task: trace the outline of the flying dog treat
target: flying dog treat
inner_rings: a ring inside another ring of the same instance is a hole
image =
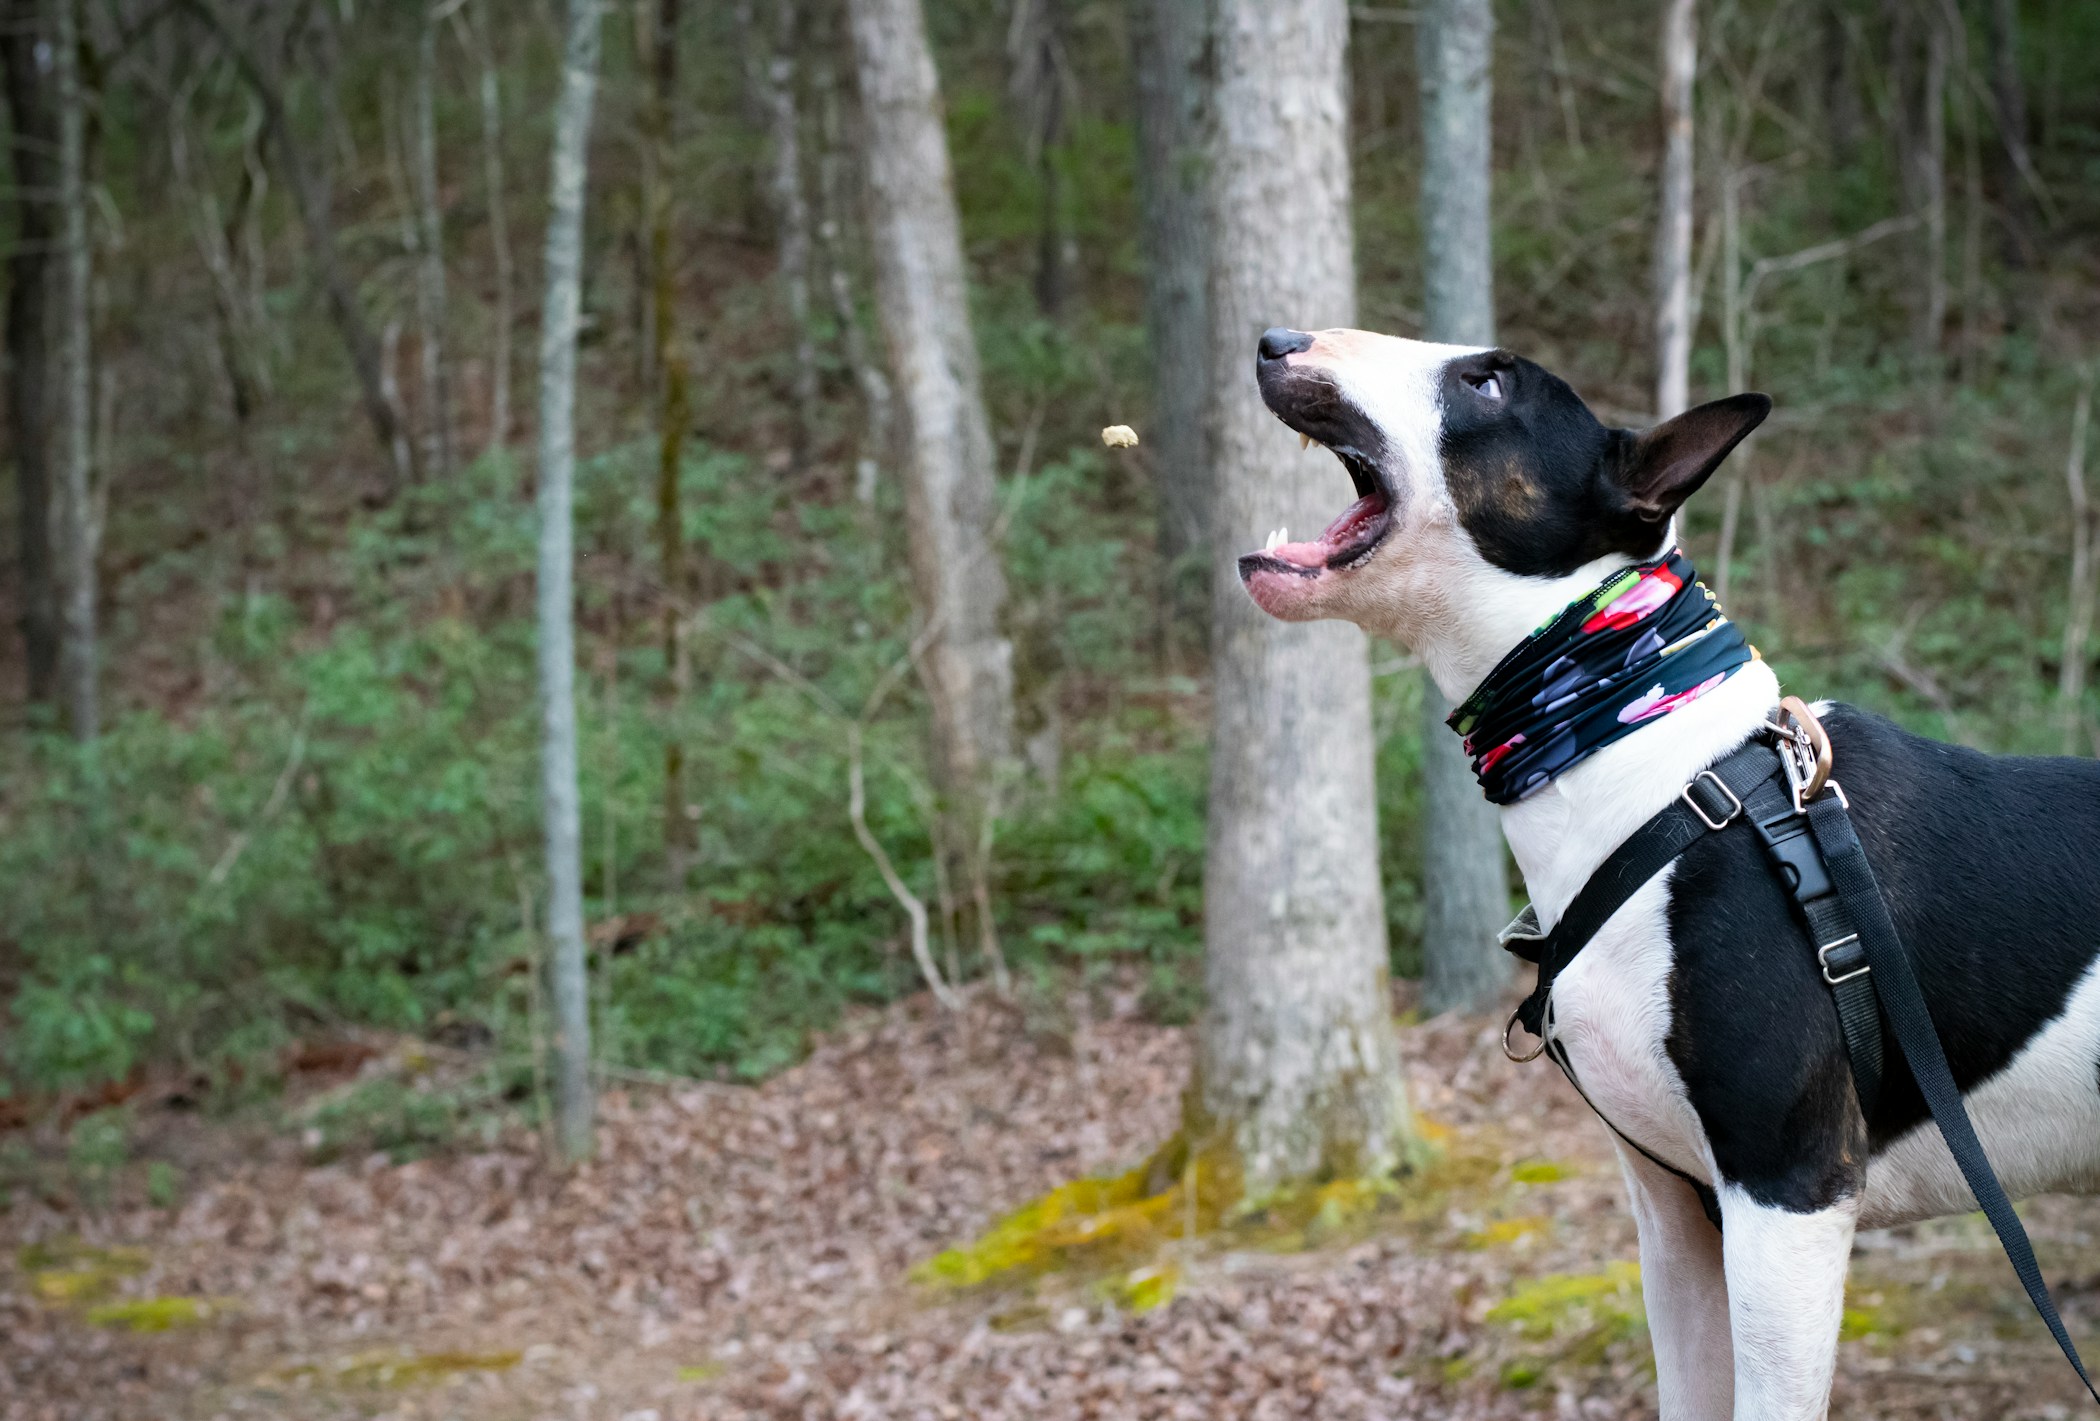
[[[1101,432],[1102,443],[1109,448],[1125,448],[1138,446],[1139,440],[1137,434],[1129,425],[1113,425],[1104,428]]]

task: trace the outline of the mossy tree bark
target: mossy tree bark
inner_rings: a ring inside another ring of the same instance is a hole
[[[1245,1197],[1259,1199],[1299,1181],[1386,1172],[1402,1157],[1411,1131],[1389,1009],[1386,937],[1378,866],[1368,666],[1364,634],[1343,622],[1290,627],[1261,614],[1240,588],[1233,554],[1274,526],[1322,527],[1349,494],[1332,461],[1311,462],[1263,406],[1251,374],[1257,336],[1271,324],[1313,328],[1351,323],[1355,314],[1344,64],[1349,15],[1344,0],[1222,0],[1217,9],[1215,118],[1208,163],[1212,252],[1209,428],[1213,442],[1213,639],[1215,706],[1205,894],[1208,999],[1184,1130],[1198,1159],[1229,1158]]]
[[[1418,64],[1422,96],[1424,147],[1421,201],[1424,233],[1425,335],[1428,340],[1478,346],[1495,344],[1490,211],[1493,15],[1490,0],[1429,0],[1418,20]],[[1509,961],[1495,940],[1509,909],[1503,841],[1497,810],[1481,796],[1460,743],[1444,723],[1451,707],[1425,677],[1422,724],[1424,777],[1424,1011],[1477,1010],[1492,1005],[1509,978]]]

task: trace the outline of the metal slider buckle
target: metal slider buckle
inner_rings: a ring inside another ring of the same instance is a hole
[[[1857,968],[1840,976],[1832,976],[1828,955],[1834,950],[1859,941],[1858,933],[1851,933],[1820,947],[1817,954],[1823,977],[1828,985],[1834,986],[1868,974],[1871,970],[1870,965],[1863,964]]]
[[[1742,814],[1744,808],[1742,799],[1711,769],[1702,772],[1684,787],[1680,796],[1709,831],[1720,831]],[[1732,809],[1718,821],[1709,816],[1703,807],[1692,795],[1693,786],[1703,780],[1710,780],[1732,804]]]

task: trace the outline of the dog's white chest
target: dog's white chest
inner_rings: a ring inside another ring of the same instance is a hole
[[[1710,1183],[1714,1177],[1706,1136],[1666,1046],[1672,1019],[1669,984],[1672,956],[1666,920],[1668,870],[1637,892],[1603,927],[1555,983],[1549,1008],[1549,1037],[1571,1066],[1581,1090],[1604,1119],[1629,1140],[1672,1167]]]

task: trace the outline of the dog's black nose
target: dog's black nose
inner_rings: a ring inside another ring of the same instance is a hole
[[[1311,333],[1281,327],[1273,327],[1264,332],[1260,339],[1258,349],[1260,358],[1267,361],[1280,360],[1289,354],[1309,350],[1315,339]]]

